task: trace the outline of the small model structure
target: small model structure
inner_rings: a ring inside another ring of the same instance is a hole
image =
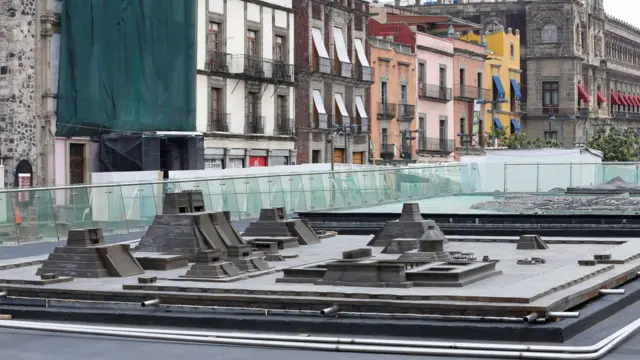
[[[398,260],[410,262],[422,262],[445,261],[449,261],[453,258],[449,252],[444,251],[444,246],[446,238],[429,223],[427,230],[418,240],[418,249],[407,252],[401,255]]]
[[[228,261],[225,253],[219,250],[204,250],[199,252],[196,258],[196,262],[191,267],[183,277],[188,278],[201,278],[222,279],[232,277],[240,276],[240,271],[233,263]]]
[[[103,229],[95,228],[69,230],[66,246],[57,246],[37,271],[36,275],[54,274],[58,276],[85,278],[122,277],[144,274],[143,268],[132,255],[128,244],[120,244],[104,245]]]
[[[307,222],[299,219],[285,220],[285,208],[266,208],[261,210],[258,221],[252,222],[242,235],[249,242],[276,242],[279,249],[285,249],[295,247],[302,245],[311,245],[320,243],[320,238],[310,227]]]
[[[205,211],[204,199],[201,191],[197,190],[187,190],[176,193],[168,193],[164,196],[163,203],[163,214],[195,213],[201,212]]]
[[[544,250],[549,248],[547,244],[543,241],[539,235],[521,235],[518,240],[516,250]]]
[[[395,248],[402,248],[398,243],[392,245],[389,243],[394,239],[419,239],[425,232],[430,230],[437,232],[447,242],[446,238],[439,228],[433,220],[423,220],[418,203],[404,203],[401,215],[399,219],[394,221],[388,221],[384,227],[374,237],[367,245],[377,247],[385,247],[391,245],[388,251],[396,251]],[[403,244],[404,248],[413,246],[410,244]]]

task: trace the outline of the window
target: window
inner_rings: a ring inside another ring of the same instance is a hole
[[[543,82],[543,104],[544,108],[559,108],[559,82]]]
[[[312,2],[312,18],[316,20],[322,20],[322,6],[320,3]]]
[[[465,117],[461,117],[459,121],[460,130],[460,134],[465,134],[467,133],[466,128],[466,121]]]
[[[70,143],[69,146],[69,175],[70,184],[81,184],[85,183],[86,160],[85,155],[85,145],[77,143]]]
[[[484,100],[483,91],[483,74],[482,72],[478,72],[477,75],[477,80],[476,78],[478,93],[478,99],[480,99]]]
[[[275,46],[274,59],[280,61],[285,61],[284,54],[284,50],[285,38],[281,36],[276,36],[275,42],[276,42]]]
[[[400,88],[400,98],[401,104],[406,104],[407,102],[407,86],[405,85],[401,85]]]
[[[420,133],[419,142],[419,149],[425,149],[427,148],[426,119],[424,116],[419,116],[419,129]]]
[[[418,71],[419,83],[420,87],[423,87],[425,83],[426,79],[425,78],[426,73],[425,72],[425,64],[423,63],[419,63],[418,66]]]
[[[276,126],[277,134],[284,135],[288,134],[290,129],[288,117],[287,100],[286,96],[278,95],[276,99]]]
[[[388,130],[387,128],[383,128],[382,130],[381,128],[381,143],[383,146],[389,144],[389,139]],[[386,152],[386,149],[382,149],[385,150]]]
[[[321,150],[312,150],[312,163],[320,163],[321,154]]]
[[[440,67],[439,78],[439,82],[441,87],[446,87],[447,85],[447,79],[446,66],[442,65]]]
[[[355,15],[354,18],[354,30],[357,31],[363,31],[363,16],[359,15]]]
[[[460,68],[459,71],[459,93],[458,95],[462,97],[466,97],[466,90],[465,86],[466,80],[466,71],[464,68]]]
[[[515,48],[514,44],[511,44],[510,47],[510,53],[511,59],[514,59],[515,57]]]
[[[558,40],[557,35],[557,27],[553,24],[547,24],[543,26],[541,33],[541,38],[543,43],[548,43],[557,42]]]
[[[381,81],[381,101],[384,105],[385,104],[388,102],[387,89],[387,82],[383,81],[382,83]]]
[[[448,136],[448,132],[447,117],[445,116],[440,116],[439,125],[439,149],[444,151],[447,150],[446,145],[447,138]]]
[[[551,139],[556,140],[558,139],[557,132],[558,131],[544,131],[544,138],[547,139]]]
[[[212,88],[211,91],[211,110],[212,114],[218,114],[220,111],[220,89],[218,88]]]
[[[220,51],[220,24],[214,22],[210,22],[209,24],[208,43],[208,47],[209,51]]]
[[[257,32],[252,30],[248,30],[250,31],[247,31],[247,55],[252,56],[257,56]]]

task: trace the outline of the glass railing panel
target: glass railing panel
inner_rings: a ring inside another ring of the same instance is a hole
[[[257,218],[263,205],[262,200],[262,196],[260,187],[258,177],[252,177],[248,178],[240,178],[229,180],[233,182],[235,188],[238,204],[239,211],[242,218]]]
[[[13,192],[0,192],[0,246],[12,246],[19,245],[18,226],[19,226],[16,220],[16,207],[13,201]]]
[[[330,174],[326,173],[313,173],[308,176],[310,187],[309,186],[310,197],[309,210],[314,211],[328,209],[330,204],[327,197],[328,194],[326,190],[329,188],[331,180],[330,178]]]
[[[328,207],[331,209],[340,209],[346,207],[346,200],[344,195],[342,191],[342,180],[338,172],[332,172],[327,175],[327,182],[325,189],[326,196],[328,201]]]
[[[16,240],[15,245],[19,245],[42,242],[57,242],[59,239],[51,196],[49,190],[21,190],[1,195],[3,198],[8,197],[9,204],[2,204],[14,209],[6,219],[3,215],[2,221],[3,225],[12,218],[13,225],[6,224],[0,231],[4,232],[7,237],[7,241],[6,245]],[[3,244],[5,238],[3,235]]]
[[[208,180],[210,195],[212,206],[212,211],[229,211],[231,215],[232,220],[238,220],[246,217],[246,211],[241,211],[238,200],[238,198],[235,187],[235,183],[233,179],[216,179],[214,180]]]
[[[275,208],[282,208],[286,207],[285,196],[283,186],[283,176],[269,176],[267,177],[261,177],[259,181],[264,207]]]
[[[153,222],[155,215],[162,214],[163,197],[165,192],[171,192],[176,188],[170,184],[166,184],[160,183],[156,184],[142,183],[133,185],[124,185],[120,186],[120,192],[122,197],[124,216],[129,232],[144,232]]]
[[[63,199],[56,199],[60,205],[56,206],[55,216],[60,240],[66,240],[69,229],[82,229],[96,227],[93,218],[92,209],[90,203],[90,192],[87,187],[78,187],[65,188],[57,192],[57,196],[61,196]]]
[[[129,231],[124,203],[124,200],[121,187],[117,186],[102,186],[89,188],[92,218],[96,226],[102,228],[104,236],[118,234],[127,234]]]
[[[285,194],[286,213],[307,211],[309,210],[307,205],[305,191],[302,179],[302,175],[294,175],[292,176],[285,176],[282,183],[288,182],[288,186],[285,184],[283,184],[286,190],[289,190]]]

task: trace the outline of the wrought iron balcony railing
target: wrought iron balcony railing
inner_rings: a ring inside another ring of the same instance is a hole
[[[406,121],[411,122],[415,117],[415,105],[403,104],[398,104],[399,111],[397,112],[399,113],[398,118],[401,121]]]
[[[377,118],[380,120],[390,120],[396,117],[397,108],[397,104],[385,102],[380,102],[378,103],[378,107]]]
[[[439,138],[434,138],[422,136],[418,138],[419,140],[418,146],[419,150],[424,151],[443,152],[450,153],[454,151],[455,145],[455,140],[451,139]]]
[[[227,53],[216,51],[208,51],[206,59],[205,68],[208,71],[215,72],[230,73],[230,66],[232,63],[232,55]]]
[[[329,129],[329,119],[328,115],[324,114],[316,114],[312,117],[311,126],[314,129]]]
[[[359,82],[374,82],[375,76],[375,72],[374,68],[361,65],[343,62],[334,59],[316,56],[312,65],[312,71],[317,73],[330,75],[345,78],[349,78]]]
[[[240,55],[233,57],[232,65],[229,72],[236,75],[244,75],[248,80],[259,81],[270,81],[293,82],[294,66],[282,61],[277,61],[256,56],[244,55]]]
[[[564,108],[551,106],[553,107],[526,107],[526,110],[522,113],[526,113],[528,117],[549,117],[551,112],[553,113],[553,117],[557,118],[559,120],[566,120],[571,117],[580,118],[588,118],[591,113],[591,109],[587,108],[573,107]]]
[[[464,100],[489,100],[491,96],[490,89],[481,88],[476,86],[471,86],[463,84],[456,84],[454,87],[454,95],[457,99]]]
[[[274,131],[275,135],[290,136],[294,134],[294,119],[284,116],[280,115],[275,117],[275,126]]]
[[[420,98],[429,99],[443,102],[447,102],[452,100],[452,88],[438,85],[428,84],[419,84],[418,94]]]
[[[640,113],[635,112],[619,111],[613,111],[611,116],[615,119],[624,120],[640,120]]]
[[[264,134],[264,121],[265,117],[251,114],[247,114],[245,120],[245,134],[249,135],[250,134]]]
[[[380,143],[380,157],[383,159],[390,160],[394,158],[394,154],[395,154],[394,150],[395,146],[393,144],[389,144],[385,142]]]
[[[212,112],[210,115],[208,124],[207,129],[208,132],[229,132],[228,120],[230,115],[225,113]]]

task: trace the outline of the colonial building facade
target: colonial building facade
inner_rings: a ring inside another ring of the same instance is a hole
[[[615,125],[621,127],[640,127],[638,110],[640,102],[635,96],[640,94],[640,29],[605,15],[602,0],[565,0],[511,1],[501,2],[477,0],[440,0],[428,6],[416,5],[403,8],[430,15],[444,14],[463,18],[483,25],[485,29],[498,25],[520,31],[522,112],[521,130],[531,136],[556,138],[568,145],[580,145],[586,143],[596,127],[602,125]]]
[[[333,161],[339,163],[368,163],[370,148],[369,142],[370,120],[368,110],[368,88],[374,80],[374,73],[369,62],[367,31],[367,24],[369,13],[369,3],[361,0],[338,0],[332,1],[314,0],[292,1],[296,17],[295,21],[296,95],[295,111],[298,158],[298,163],[323,163]]]
[[[296,153],[294,139],[294,47],[294,15],[290,0],[267,0],[258,2],[239,0],[198,0],[197,43],[197,130],[205,134],[205,168],[233,168],[296,164]]]

